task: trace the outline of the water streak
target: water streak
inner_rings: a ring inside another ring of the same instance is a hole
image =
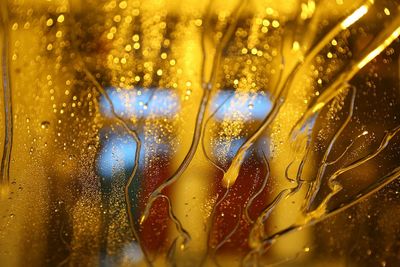
[[[203,89],[203,93],[200,105],[197,114],[194,132],[192,142],[188,152],[180,165],[173,175],[161,184],[158,188],[154,190],[150,196],[140,221],[140,224],[144,222],[148,216],[151,208],[154,202],[159,196],[163,195],[162,191],[180,178],[191,162],[195,154],[202,135],[205,121],[204,119],[211,92],[215,90],[216,87],[217,71],[220,65],[222,54],[236,27],[237,21],[242,10],[245,5],[246,1],[241,1],[236,8],[231,23],[217,48],[212,67],[212,75],[209,82],[202,82],[206,85]],[[203,29],[202,39],[203,43],[203,75],[205,72],[205,62],[206,60],[204,50],[204,39],[205,29]],[[185,247],[181,245],[181,249]]]
[[[8,8],[7,1],[2,1],[0,5],[1,17],[0,22],[3,33],[3,47],[1,55],[2,57],[2,64],[1,68],[3,84],[2,85],[4,108],[4,114],[5,118],[4,127],[5,130],[4,135],[4,140],[3,151],[0,170],[1,174],[1,182],[2,190],[8,186],[9,181],[10,163],[12,150],[13,134],[13,118],[12,95],[10,73],[9,50],[9,44],[10,38],[8,18]]]
[[[357,90],[353,85],[351,88],[352,92],[349,109],[349,111],[345,120],[338,130],[334,135],[324,153],[320,167],[318,169],[317,175],[315,180],[310,187],[305,200],[306,204],[306,210],[309,209],[319,191],[321,184],[323,178],[325,173],[326,168],[328,165],[327,160],[337,140],[345,129],[351,120],[353,115],[354,109],[355,99]]]
[[[93,83],[97,91],[103,96],[104,96],[110,107],[112,113],[115,119],[134,140],[136,144],[134,164],[133,168],[131,172],[124,188],[124,192],[127,212],[131,230],[134,237],[138,243],[144,253],[147,264],[151,266],[152,265],[144,249],[142,248],[138,233],[136,229],[136,225],[134,217],[132,213],[132,208],[131,201],[129,195],[129,188],[132,183],[137,171],[139,164],[140,151],[141,147],[141,142],[135,130],[132,130],[128,125],[115,111],[112,101],[107,93],[97,80],[87,68],[84,63],[82,59],[78,56],[79,60],[75,68],[79,71],[83,71],[90,82],[91,81]]]
[[[341,203],[339,207],[335,207],[329,210],[327,208],[327,202],[322,203],[317,209],[312,212],[306,214],[306,217],[299,219],[298,223],[296,223],[261,240],[255,240],[259,246],[269,246],[277,241],[277,239],[283,236],[303,229],[312,226],[337,214],[342,212],[355,205],[374,194],[381,189],[400,177],[400,167],[397,167],[374,183],[361,191],[361,192],[345,203]],[[329,178],[330,182],[330,187],[333,193],[332,197],[340,191],[333,187],[338,186],[335,183],[335,179],[342,174],[359,166],[378,155],[386,148],[392,138],[393,139],[400,130],[400,125],[386,133],[384,137],[383,137],[379,146],[375,151],[366,156],[359,159],[345,167],[338,170]],[[250,252],[254,254],[254,251]]]
[[[343,86],[347,83],[369,62],[377,56],[397,38],[400,34],[400,16],[397,16],[369,45],[361,54],[357,59],[352,61],[339,76],[318,98],[315,102],[304,114],[298,121],[293,128],[291,132],[294,136],[300,131],[304,124],[311,120],[330,100],[337,96]]]
[[[250,148],[269,126],[274,120],[278,114],[286,99],[293,82],[298,73],[304,68],[309,66],[309,65],[322,50],[337,34],[343,30],[342,23],[348,18],[346,18],[326,34],[306,55],[303,61],[297,63],[282,86],[279,86],[278,93],[272,106],[271,110],[256,130],[239,149],[226,173],[225,173],[223,181],[226,183],[229,179],[231,187],[233,185],[237,178],[241,166],[244,160],[246,152]]]
[[[114,105],[110,97],[104,88],[97,80],[95,77],[87,67],[79,51],[78,43],[79,39],[74,30],[71,33],[72,46],[73,45],[76,51],[78,51],[76,61],[73,66],[79,72],[83,72],[88,80],[93,84],[98,93],[104,97],[108,103],[112,114],[117,123],[121,125],[124,129],[134,140],[136,144],[134,163],[132,170],[125,185],[124,190],[125,201],[128,218],[131,231],[134,238],[138,244],[144,256],[145,262],[148,266],[152,266],[152,264],[147,253],[143,247],[140,240],[138,231],[136,229],[136,225],[134,217],[132,213],[132,208],[131,201],[129,195],[129,188],[133,181],[139,166],[139,161],[141,146],[141,142],[136,131],[130,128],[123,118],[118,115],[115,110]],[[77,24],[75,18],[71,16],[71,22],[74,26]],[[69,7],[73,7],[72,3],[68,0]]]
[[[266,167],[266,173],[262,184],[260,188],[248,201],[246,205],[244,213],[246,218],[248,222],[253,223],[254,223],[249,214],[249,210],[254,201],[265,189],[267,185],[269,179],[270,173],[270,168],[267,157],[266,156],[264,151],[262,149],[263,159],[264,163]]]

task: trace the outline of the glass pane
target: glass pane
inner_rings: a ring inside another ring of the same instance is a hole
[[[186,1],[170,0],[0,0],[0,47],[1,51],[0,144],[1,165],[0,204],[0,266],[362,266],[399,266],[400,211],[400,88],[400,9],[398,0],[285,0]]]

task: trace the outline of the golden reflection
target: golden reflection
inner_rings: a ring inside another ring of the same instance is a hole
[[[233,1],[101,0],[4,0],[0,2],[1,124],[0,262],[2,266],[348,266],[397,266],[398,215],[399,139],[399,9],[397,1],[297,0],[284,1],[256,0]]]

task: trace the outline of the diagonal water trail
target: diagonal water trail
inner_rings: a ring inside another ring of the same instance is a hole
[[[322,215],[322,216],[310,218],[306,221],[302,223],[295,224],[266,238],[262,241],[265,243],[271,244],[277,241],[281,237],[292,232],[299,231],[303,229],[314,225],[350,208],[376,193],[383,188],[392,182],[400,177],[400,167],[398,167],[380,179],[380,181],[372,185],[364,190],[352,199],[345,204],[331,210]]]
[[[313,211],[307,214],[307,217],[302,221],[284,229],[266,238],[260,239],[261,236],[254,238],[255,246],[246,257],[254,256],[255,254],[260,252],[262,247],[271,245],[278,238],[283,235],[299,230],[323,220],[326,218],[335,214],[354,205],[363,199],[377,191],[392,181],[400,176],[400,166],[387,175],[379,180],[380,181],[372,185],[356,196],[353,200],[338,208],[327,212],[327,204],[329,200],[339,192],[343,188],[334,180],[339,176],[346,172],[358,167],[377,156],[382,151],[386,148],[389,143],[400,131],[400,125],[390,131],[388,131],[382,139],[380,145],[376,150],[369,154],[336,171],[329,179],[328,182],[331,192],[325,200]],[[356,92],[354,87],[351,101],[350,110],[346,120],[342,125],[340,130],[339,130],[332,139],[329,146],[331,148],[340,134],[350,121],[353,111]],[[327,149],[328,153],[324,156],[324,160],[317,174],[321,175],[324,171],[324,166],[330,164],[327,160],[330,149]],[[264,222],[261,222],[257,227],[262,227]]]
[[[237,153],[233,159],[231,164],[224,176],[225,186],[228,180],[231,186],[235,183],[241,166],[244,160],[247,151],[256,141],[274,120],[278,114],[286,99],[295,77],[302,70],[304,66],[308,66],[318,53],[340,32],[346,27],[346,28],[353,24],[366,13],[359,13],[360,8],[359,8],[339,23],[323,37],[321,41],[316,44],[306,55],[303,61],[298,63],[291,72],[281,87],[279,85],[278,94],[273,103],[271,110],[256,130],[244,144],[242,144]],[[366,2],[362,7],[367,10],[371,4],[371,0]],[[360,14],[357,18],[354,15]],[[351,22],[349,18],[353,18]]]
[[[298,231],[311,226],[348,209],[372,195],[387,185],[400,177],[400,167],[397,167],[389,173],[384,176],[375,183],[366,188],[347,202],[347,203],[341,205],[330,210],[326,210],[326,203],[321,204],[320,208],[324,212],[311,212],[304,218],[297,223],[290,226],[280,231],[262,239],[262,246],[270,245],[277,241],[278,238],[293,232]],[[338,170],[330,177],[331,183],[334,183],[336,178],[340,175],[348,171],[357,167],[379,155],[387,146],[392,139],[400,132],[400,125],[399,125],[386,133],[377,149],[371,153]],[[333,195],[337,194],[340,190],[333,190]]]
[[[350,122],[352,118],[354,110],[355,99],[357,90],[354,86],[351,86],[352,92],[350,103],[349,111],[345,120],[338,130],[334,135],[325,151],[322,159],[322,163],[318,169],[317,175],[315,181],[311,185],[307,194],[306,199],[306,210],[308,210],[319,191],[321,184],[323,178],[328,165],[327,160],[337,140]]]
[[[332,99],[337,96],[341,87],[348,82],[363,68],[372,60],[376,57],[395,40],[400,36],[400,15],[398,15],[389,25],[385,27],[383,31],[377,36],[373,40],[357,59],[352,61],[333,83],[320,95],[316,101],[304,114],[293,127],[291,134],[295,134],[300,131],[304,124],[312,118]]]
[[[377,192],[392,182],[400,177],[400,167],[398,167],[380,179],[380,181],[373,185],[367,188],[361,192],[347,203],[339,207],[335,208],[328,212],[318,217],[311,218],[306,221],[294,224],[278,232],[260,240],[261,244],[260,243],[259,247],[268,247],[275,243],[278,239],[288,234],[305,229],[325,220],[356,205]],[[243,260],[242,264],[247,261],[251,260],[256,253],[259,257],[264,251],[257,249],[252,249],[246,256]]]
[[[329,165],[333,165],[340,161],[347,153],[349,150],[359,138],[369,133],[366,131],[361,134],[357,135],[355,139],[351,141],[349,145],[347,145],[343,152],[335,159],[331,161],[327,161],[326,164]]]
[[[314,213],[319,214],[317,213],[325,212],[326,208],[326,203],[335,195],[342,190],[342,186],[335,179],[344,173],[354,169],[360,166],[370,160],[376,157],[381,152],[386,148],[392,138],[393,139],[396,135],[396,134],[400,132],[400,125],[389,131],[387,131],[380,144],[378,148],[374,152],[367,155],[338,170],[331,175],[328,180],[328,185],[331,191],[331,193],[326,197],[324,201],[316,210],[311,213],[311,218]]]
[[[262,242],[264,234],[263,231],[265,222],[268,218],[273,209],[277,206],[281,199],[289,197],[293,190],[296,190],[296,187],[292,189],[287,189],[283,191],[278,195],[267,209],[265,209],[254,224],[250,234],[249,243],[252,249],[246,256],[244,260],[247,261],[253,257],[257,257],[261,252],[266,243]],[[356,95],[356,90],[354,87],[350,105],[350,110],[348,115],[345,121],[341,126],[339,130],[332,139],[329,145],[322,164],[318,172],[319,176],[324,170],[325,162],[329,154],[329,152],[344,129],[350,121],[353,113],[355,97]],[[299,175],[299,172],[302,167],[300,165],[297,176]]]

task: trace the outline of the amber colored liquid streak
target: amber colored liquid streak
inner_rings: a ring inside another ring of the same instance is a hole
[[[1,12],[0,14],[2,18],[1,21],[1,26],[3,33],[3,38],[2,61],[2,67],[1,65],[3,82],[2,84],[4,107],[5,121],[4,125],[5,127],[3,152],[2,156],[1,165],[1,181],[0,185],[4,187],[2,189],[7,187],[9,182],[10,162],[11,155],[12,149],[13,131],[12,108],[11,83],[10,79],[9,58],[8,52],[9,47],[8,10],[7,1],[1,1],[0,6]]]

